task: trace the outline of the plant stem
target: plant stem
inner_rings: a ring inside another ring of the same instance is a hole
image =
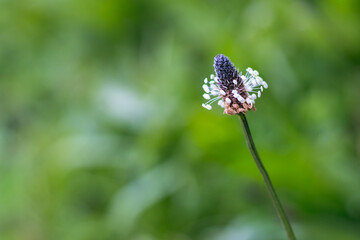
[[[247,143],[253,158],[257,166],[261,173],[265,183],[267,189],[274,206],[279,217],[284,227],[287,234],[289,240],[296,240],[296,239],[289,221],[287,217],[279,199],[271,182],[268,174],[263,164],[262,163],[255,146],[250,130],[248,123],[244,114],[240,113],[240,117],[242,121],[243,130],[244,130]]]

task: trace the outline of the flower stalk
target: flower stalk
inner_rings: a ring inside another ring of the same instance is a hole
[[[268,84],[259,76],[259,72],[249,67],[246,70],[246,74],[244,75],[233,65],[229,58],[221,54],[217,54],[214,59],[214,68],[216,75],[211,74],[210,81],[206,78],[205,78],[203,86],[204,91],[203,98],[209,101],[201,105],[210,111],[212,108],[211,104],[218,101],[218,105],[224,109],[224,114],[233,115],[239,115],[240,117],[245,134],[247,144],[254,160],[263,177],[266,187],[274,206],[287,234],[289,240],[294,240],[296,239],[289,221],[279,199],[271,182],[268,174],[260,159],[253,140],[245,114],[247,111],[251,110],[255,111],[255,99],[260,98],[264,89],[268,88]]]
[[[242,122],[243,129],[245,134],[246,141],[252,156],[262,176],[266,186],[268,192],[272,201],[278,216],[280,219],[287,234],[288,239],[291,240],[296,240],[295,236],[290,223],[283,208],[279,199],[272,184],[268,174],[263,164],[262,163],[258,153],[255,146],[250,130],[245,114],[241,113],[239,113],[240,118]]]

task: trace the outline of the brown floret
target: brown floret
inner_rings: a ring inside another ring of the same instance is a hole
[[[227,95],[223,97],[224,105],[224,114],[233,115],[235,115],[241,113],[245,113],[250,110],[256,111],[256,109],[254,105],[247,104],[246,102],[242,103],[238,101],[239,100],[235,98],[227,94]],[[231,99],[231,103],[227,103],[225,100],[226,96],[227,97]],[[243,96],[243,93],[242,95],[245,99],[249,96]]]

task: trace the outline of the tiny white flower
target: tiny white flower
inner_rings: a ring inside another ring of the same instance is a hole
[[[205,92],[208,93],[210,92],[210,90],[208,86],[208,85],[205,84],[202,86]]]
[[[251,87],[247,85],[245,85],[245,90],[248,92],[252,91],[252,87]]]
[[[268,88],[268,84],[264,81],[263,80],[262,84],[266,90]]]
[[[219,100],[218,103],[218,105],[224,108],[224,104],[223,100]]]
[[[211,83],[210,86],[211,89],[218,89],[217,85],[216,85],[213,83]]]
[[[203,94],[203,98],[207,100],[209,100],[211,98],[209,94]]]
[[[209,110],[213,109],[212,108],[212,106],[208,104],[202,104],[203,107]]]
[[[251,78],[250,80],[253,86],[256,86],[257,84],[257,80],[256,82],[255,78]]]
[[[244,102],[244,98],[240,95],[237,95],[236,97],[239,101],[243,103]]]
[[[220,93],[216,90],[211,90],[210,94],[214,96],[220,95],[218,94]]]

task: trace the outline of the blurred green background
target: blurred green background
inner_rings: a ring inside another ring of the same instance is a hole
[[[217,0],[189,1],[44,0],[0,0],[0,239],[40,240],[44,239],[215,240],[274,240],[286,238],[246,144],[238,117],[224,116],[218,106],[211,111],[201,108],[203,79],[213,73],[213,57],[220,52],[228,56],[242,70],[249,66],[258,70],[270,87],[257,102],[257,111],[247,114],[256,144],[281,199],[291,219],[298,239],[321,240],[360,240],[360,92],[360,4],[359,0],[301,1],[223,1]]]

